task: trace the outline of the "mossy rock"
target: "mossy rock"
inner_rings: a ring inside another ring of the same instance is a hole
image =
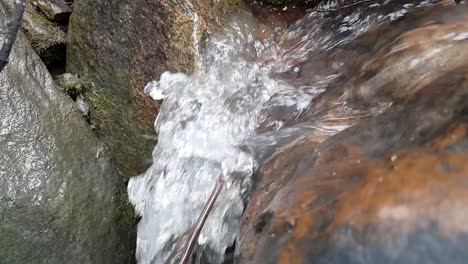
[[[39,55],[46,64],[51,64],[57,61],[64,61],[65,59],[66,33],[63,26],[49,20],[43,15],[35,10],[31,5],[28,5],[22,21],[22,27],[33,48]]]
[[[209,32],[215,31],[233,14],[242,10],[243,1],[239,0],[218,1],[214,0],[193,0],[190,7],[186,2],[170,0],[165,2],[138,0],[109,1],[105,0],[80,0],[75,3],[74,11],[70,19],[67,52],[67,71],[78,75],[92,87],[84,93],[84,97],[91,108],[90,122],[96,125],[98,134],[108,147],[120,170],[128,177],[137,175],[145,171],[152,162],[152,151],[158,138],[154,130],[154,122],[160,106],[143,93],[143,89],[148,82],[158,79],[163,72],[168,71],[189,73],[193,71],[195,51],[193,35],[194,23],[189,11],[197,12],[199,21],[197,38],[199,42]],[[128,6],[134,7],[129,11]]]
[[[23,34],[19,34],[10,57],[10,62],[0,74],[1,87],[0,92],[0,124],[7,124],[0,130],[0,217],[0,248],[0,262],[11,264],[35,264],[39,263],[56,264],[121,264],[134,263],[135,229],[135,222],[132,209],[128,203],[123,178],[115,167],[104,145],[97,137],[75,107],[74,102],[58,89],[43,63],[33,50]],[[3,2],[0,1],[0,32],[6,29],[7,15]]]

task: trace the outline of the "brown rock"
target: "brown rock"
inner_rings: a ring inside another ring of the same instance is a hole
[[[419,90],[411,100],[391,107],[384,113],[361,123],[327,140],[319,146],[313,141],[296,141],[274,154],[272,159],[262,167],[255,192],[246,211],[237,248],[240,263],[464,263],[467,257],[466,248],[468,237],[466,211],[468,180],[468,114],[468,75],[465,70],[460,73],[450,73]]]

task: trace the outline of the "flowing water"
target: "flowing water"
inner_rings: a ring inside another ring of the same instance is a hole
[[[219,34],[211,36],[198,58],[199,69],[191,76],[181,73],[163,73],[159,81],[148,84],[145,91],[156,100],[164,99],[155,127],[160,140],[153,153],[153,164],[144,175],[131,179],[128,189],[130,199],[141,219],[138,226],[137,255],[138,262],[143,264],[172,262],[171,255],[191,231],[218,180],[223,179],[226,184],[198,240],[199,247],[207,253],[204,260],[213,263],[222,263],[226,249],[233,245],[240,227],[240,221],[251,185],[251,176],[258,164],[253,153],[244,151],[237,147],[247,141],[259,131],[259,124],[265,120],[263,113],[274,107],[287,107],[296,116],[291,120],[296,120],[314,104],[316,98],[329,89],[329,84],[341,76],[335,72],[308,79],[306,83],[299,78],[292,82],[276,76],[278,72],[301,72],[301,63],[312,60],[311,54],[332,49],[344,45],[378,25],[396,20],[405,15],[409,10],[432,5],[438,1],[386,1],[365,2],[366,9],[357,8],[334,15],[319,11],[310,13],[283,32],[261,42],[256,39],[256,20],[247,12],[238,16]],[[324,138],[337,133],[355,123],[340,121],[379,113],[389,105],[387,104],[362,113],[341,102],[341,115],[333,117],[341,122],[331,125],[324,122],[310,124],[301,128],[321,130]],[[336,8],[345,3],[333,1],[321,4],[317,10]],[[285,122],[274,118],[269,123],[274,131],[283,128]],[[273,135],[267,140],[263,138],[265,146],[282,137]],[[301,129],[288,128],[295,133]]]
[[[226,183],[215,207],[207,222],[199,240],[200,245],[207,245],[221,256],[225,249],[233,244],[238,230],[243,207],[242,189],[248,185],[248,177],[252,172],[254,161],[250,155],[234,147],[248,136],[253,134],[256,126],[256,116],[261,106],[279,87],[278,83],[268,77],[268,70],[262,68],[253,60],[256,56],[254,25],[251,17],[244,15],[231,24],[219,37],[215,36],[208,44],[201,61],[201,68],[192,77],[181,73],[163,73],[160,81],[149,84],[145,90],[155,98],[166,97],[156,123],[156,129],[159,135],[159,142],[154,151],[154,164],[145,174],[131,181],[128,187],[131,201],[142,218],[138,230],[138,248],[137,257],[140,263],[164,263],[173,249],[170,244],[193,227],[218,179],[223,178]]]

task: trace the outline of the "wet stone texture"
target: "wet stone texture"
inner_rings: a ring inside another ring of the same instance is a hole
[[[466,161],[468,157],[468,74],[452,73],[418,92],[410,101],[392,107],[382,115],[363,122],[329,139],[318,146],[314,140],[298,140],[280,149],[262,168],[255,193],[245,214],[238,248],[241,263],[414,263],[463,263],[467,257],[466,248],[468,231],[465,224],[467,220],[464,205],[468,200],[466,195],[468,168]]]
[[[67,71],[79,75],[88,86],[84,96],[91,109],[90,118],[92,123],[97,126],[98,133],[109,148],[121,171],[127,176],[134,176],[145,171],[152,162],[151,153],[156,143],[156,137],[153,126],[159,107],[149,96],[145,95],[143,89],[148,82],[158,79],[164,71],[181,72],[191,72],[194,67],[194,57],[196,56],[195,41],[201,43],[207,32],[213,31],[242,6],[242,1],[187,0],[181,1],[138,0],[80,0],[75,3],[73,14],[70,20],[67,53]]]
[[[255,178],[254,190],[243,218],[240,236],[235,247],[238,263],[465,263],[467,258],[468,233],[466,212],[468,180],[468,81],[467,39],[465,35],[468,23],[467,6],[459,6],[421,10],[387,26],[380,26],[340,47],[322,53],[320,59],[301,63],[301,74],[285,73],[280,76],[294,85],[309,81],[312,87],[320,78],[312,76],[316,69],[321,69],[327,77],[327,69],[340,76],[323,86],[323,93],[313,99],[304,112],[297,111],[295,107],[273,103],[263,111],[269,119],[260,125],[258,131],[265,133],[252,140],[252,149],[262,163]],[[331,119],[337,125],[352,126],[340,133],[323,133]],[[255,150],[256,142],[264,146],[265,138],[274,138],[276,134],[281,138],[281,144],[270,144],[268,148]],[[332,62],[343,59],[339,66],[321,67],[317,65],[327,58]],[[276,131],[271,122],[283,117],[283,129]]]
[[[36,264],[40,263],[55,264],[131,264],[135,262],[134,249],[136,234],[133,211],[128,202],[122,177],[117,170],[104,146],[89,127],[70,98],[56,87],[50,74],[38,55],[33,50],[23,33],[19,33],[9,57],[9,62],[0,74],[0,264]],[[4,44],[6,30],[11,12],[4,1],[0,1],[0,43]]]
[[[343,43],[335,47],[324,50],[320,47],[312,48],[306,53],[302,52],[303,47],[293,51],[311,59],[303,62],[289,62],[295,55],[283,54],[284,60],[292,64],[290,70],[274,74],[279,78],[294,86],[294,90],[288,91],[290,97],[310,93],[310,99],[301,109],[296,105],[275,101],[276,96],[267,104],[261,114],[258,132],[267,132],[275,129],[280,121],[283,128],[300,123],[313,121],[320,125],[332,128],[338,126],[349,126],[384,110],[390,103],[404,99],[428,83],[452,70],[462,66],[466,63],[468,54],[467,42],[463,36],[467,29],[468,9],[466,5],[447,7],[439,7],[447,3],[435,3],[436,7],[423,9],[419,8],[409,9],[404,17],[390,23],[376,22],[369,31],[351,39],[349,35],[336,36],[327,32],[319,32],[324,46],[328,47]],[[329,24],[340,23],[341,17],[336,20],[320,19],[309,21],[311,23],[324,23],[323,28],[328,28]],[[361,14],[362,19],[372,21],[372,16],[365,9]],[[391,10],[396,11],[398,7],[390,6]],[[285,98],[284,92],[277,97]],[[323,36],[334,36],[331,40]],[[342,123],[344,119],[348,120],[346,124]],[[288,45],[286,40],[282,45]],[[306,23],[301,20],[299,24]]]

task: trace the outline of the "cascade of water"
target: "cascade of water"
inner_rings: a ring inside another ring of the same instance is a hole
[[[261,105],[278,89],[278,84],[268,77],[268,71],[253,61],[256,55],[253,20],[247,13],[231,24],[222,35],[212,37],[202,55],[199,71],[192,76],[179,73],[163,73],[159,82],[151,82],[145,90],[156,99],[165,98],[155,126],[159,136],[159,142],[153,152],[154,164],[146,173],[131,180],[128,188],[130,199],[137,211],[142,217],[138,227],[137,256],[139,263],[164,263],[174,247],[176,239],[190,231],[194,224],[218,179],[222,178],[226,184],[200,236],[198,243],[208,247],[215,252],[213,262],[220,261],[227,247],[234,243],[243,209],[242,189],[248,182],[248,177],[252,172],[254,161],[250,155],[234,147],[255,131],[256,117]]]
[[[153,153],[153,164],[144,175],[131,179],[128,187],[129,197],[137,212],[142,218],[138,226],[137,257],[139,263],[165,263],[180,241],[190,233],[211,192],[220,177],[226,184],[198,240],[198,244],[212,253],[208,256],[210,263],[220,263],[227,248],[233,244],[237,235],[244,206],[243,201],[255,163],[253,156],[236,147],[255,133],[258,123],[262,121],[261,111],[265,108],[290,107],[299,116],[308,109],[315,98],[328,89],[328,84],[340,76],[336,75],[322,76],[311,84],[293,88],[270,77],[271,72],[297,70],[295,65],[309,59],[310,53],[329,49],[346,43],[356,38],[374,26],[385,21],[391,21],[405,14],[407,9],[423,7],[438,0],[413,1],[396,0],[379,3],[366,3],[366,9],[344,12],[338,16],[328,16],[319,12],[313,12],[289,28],[276,43],[270,40],[260,43],[255,41],[255,26],[253,18],[248,14],[239,15],[221,34],[211,36],[205,48],[197,57],[198,70],[191,76],[181,73],[163,73],[159,81],[148,84],[145,92],[157,100],[164,99],[155,127],[159,135],[159,142]],[[363,112],[348,109],[346,102],[337,101],[338,109],[332,116],[326,115],[304,129],[317,129],[327,136],[340,132],[356,122],[343,123],[342,120],[378,112],[385,108]],[[188,1],[186,7],[194,22],[194,41],[197,50],[198,17]],[[339,6],[337,1],[318,6],[323,9]],[[283,123],[275,119],[272,122],[276,130],[282,127]],[[266,137],[259,141],[273,143],[278,140]]]

